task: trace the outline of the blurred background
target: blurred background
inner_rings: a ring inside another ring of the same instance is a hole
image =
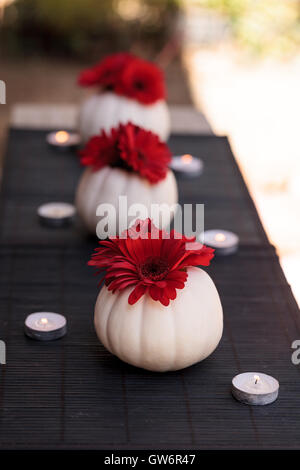
[[[63,104],[77,104],[84,94],[75,84],[78,71],[109,53],[121,50],[129,50],[146,58],[156,60],[165,71],[169,93],[169,103],[194,106],[204,113],[215,133],[228,135],[236,157],[271,242],[276,246],[286,276],[300,305],[300,279],[298,272],[300,265],[300,166],[299,130],[300,88],[300,0],[42,0],[0,0],[0,79],[5,81],[7,86],[7,104],[0,107],[0,151],[3,155],[10,112],[17,103]]]

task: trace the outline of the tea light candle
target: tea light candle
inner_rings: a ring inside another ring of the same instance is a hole
[[[79,135],[78,133],[68,132],[64,130],[59,130],[61,131],[53,132],[47,134],[46,139],[49,145],[50,145],[57,148],[66,149],[79,145],[81,140]]]
[[[66,318],[62,315],[56,313],[50,312],[37,312],[31,314],[26,318],[24,326],[25,334],[31,338],[42,341],[56,340],[62,337],[66,334],[67,330],[67,323]]]
[[[70,223],[73,219],[76,212],[74,205],[68,203],[62,202],[51,202],[39,206],[37,212],[41,223],[51,226],[59,227]]]
[[[185,154],[180,156],[174,156],[171,161],[170,168],[176,173],[189,177],[194,177],[198,176],[202,173],[204,164],[200,159],[193,156],[189,154]]]
[[[277,399],[279,391],[279,382],[271,376],[262,373],[252,372],[247,372],[235,376],[232,381],[232,394],[240,402],[251,405],[264,405],[272,403]]]
[[[215,255],[227,255],[235,253],[238,250],[239,238],[235,233],[229,231],[216,229],[212,230],[204,231],[200,236],[201,242],[208,246],[215,249]]]

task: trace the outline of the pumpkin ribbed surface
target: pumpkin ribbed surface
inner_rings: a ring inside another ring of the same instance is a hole
[[[177,297],[167,307],[145,295],[134,305],[128,305],[128,297],[132,288],[128,288],[113,294],[104,286],[99,294],[96,304],[94,321],[97,334],[100,340],[109,351],[127,363],[149,370],[160,371],[178,370],[189,366],[204,359],[214,351],[221,339],[223,327],[223,317],[222,308],[218,293],[212,280],[206,272],[199,268],[192,267],[187,269],[188,277],[185,288],[177,291]]]

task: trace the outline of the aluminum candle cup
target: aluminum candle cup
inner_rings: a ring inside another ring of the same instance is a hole
[[[25,334],[29,337],[37,340],[44,341],[49,341],[58,339],[62,337],[66,334],[67,330],[67,323],[66,318],[62,315],[56,313],[50,312],[37,312],[31,314],[26,318],[24,326]]]
[[[71,204],[63,202],[52,202],[40,205],[37,211],[39,219],[42,224],[54,227],[58,227],[69,224],[73,221],[76,211],[75,207]]]
[[[80,135],[77,133],[72,132],[68,132],[64,130],[59,130],[61,131],[53,132],[52,132],[48,134],[47,133],[46,140],[49,145],[58,149],[67,149],[78,146],[80,144],[81,140]]]
[[[186,155],[177,156],[173,156],[170,164],[170,168],[175,172],[173,173],[186,177],[191,178],[199,176],[203,172],[203,168],[204,164],[200,159],[188,154],[184,154]]]
[[[239,241],[239,237],[234,233],[229,231],[216,229],[214,230],[210,230],[202,232],[199,237],[201,242],[206,245],[210,247],[215,249],[215,255],[229,255],[235,253],[238,249]]]
[[[264,405],[272,403],[277,399],[279,391],[279,382],[271,376],[262,373],[252,372],[247,372],[235,376],[232,381],[232,395],[240,402],[250,405]]]

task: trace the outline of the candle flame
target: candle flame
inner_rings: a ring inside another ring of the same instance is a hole
[[[48,318],[44,317],[39,318],[36,322],[35,322],[37,326],[43,328],[47,328],[49,326],[50,322],[49,322]]]
[[[255,384],[256,384],[260,381],[260,377],[258,375],[254,375]]]
[[[226,236],[222,233],[217,233],[215,236],[215,240],[219,242],[221,242],[225,240],[226,238]]]
[[[190,164],[193,159],[192,155],[188,154],[183,155],[181,157],[181,161],[185,164]]]
[[[55,138],[57,142],[62,144],[67,142],[69,138],[69,133],[65,131],[59,131],[55,133]]]

